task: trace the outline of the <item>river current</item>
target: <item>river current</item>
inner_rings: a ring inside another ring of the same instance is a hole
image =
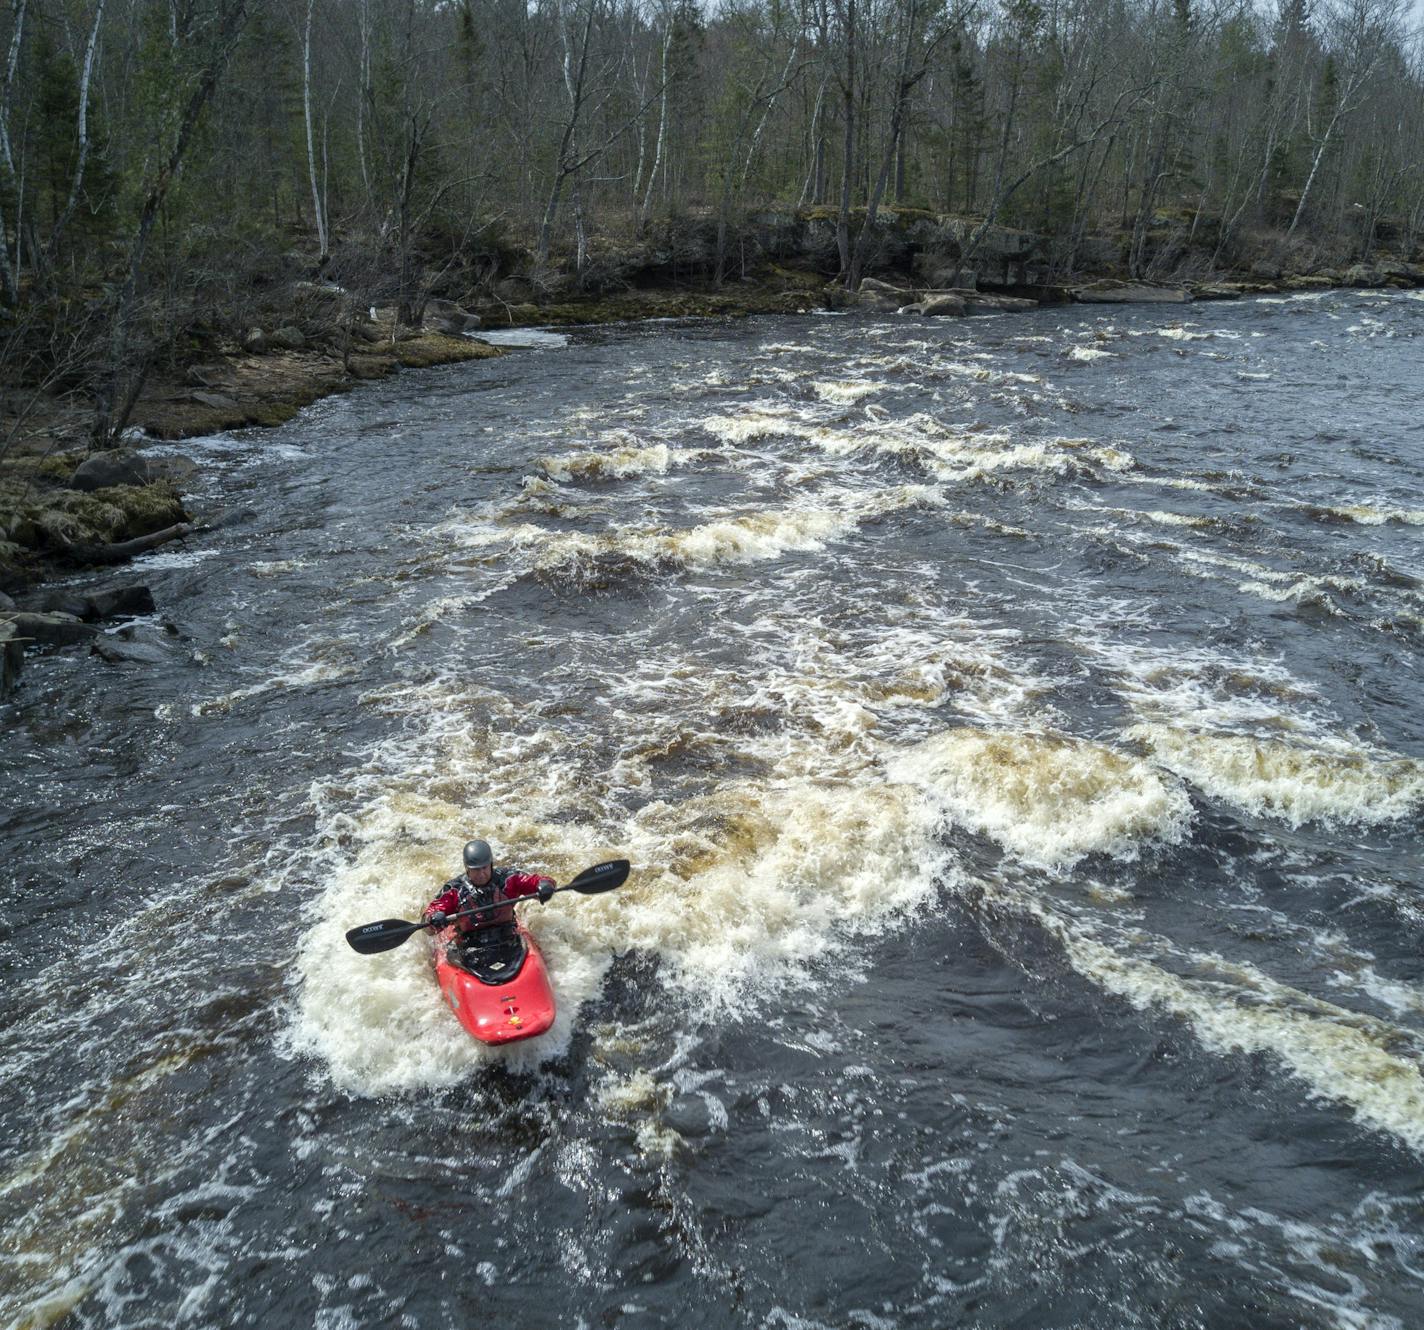
[[[0,1323],[13,1327],[689,1326],[1370,1329],[1424,1324],[1424,904],[1420,820],[1424,799],[1424,303],[1417,295],[1351,292],[1170,308],[1073,308],[944,322],[829,316],[603,327],[489,361],[412,374],[321,403],[285,427],[176,445],[200,463],[195,507],[254,506],[251,520],[106,578],[152,587],[157,663],[109,666],[75,652],[30,659],[23,689],[0,709],[5,886],[0,1003]],[[564,878],[615,854],[635,865],[622,891],[523,907],[549,963],[561,1010],[550,1035],[497,1052],[475,1045],[440,1002],[423,937],[374,958],[352,953],[343,932],[372,918],[415,917],[478,834],[510,862]]]

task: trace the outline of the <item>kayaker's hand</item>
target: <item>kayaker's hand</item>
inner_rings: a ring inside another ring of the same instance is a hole
[[[443,927],[449,922],[446,913],[436,911],[427,917],[427,926],[433,928],[439,928]]]
[[[537,889],[537,897],[540,903],[546,903],[554,893],[555,889],[555,884],[553,880],[544,876],[539,881]]]

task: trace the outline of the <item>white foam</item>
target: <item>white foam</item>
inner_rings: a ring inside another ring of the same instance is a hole
[[[1395,523],[1403,525],[1424,525],[1424,510],[1410,509],[1366,503],[1356,503],[1327,507],[1327,511],[1339,517],[1359,524],[1375,526]]]
[[[852,380],[830,381],[812,381],[811,389],[820,400],[837,405],[852,405],[883,390],[884,385],[864,380]]]
[[[353,666],[326,661],[310,661],[299,664],[295,664],[256,683],[215,697],[191,704],[190,713],[195,717],[225,712],[241,702],[275,691],[310,687],[344,678],[353,673]],[[235,646],[237,638],[231,636],[222,640],[224,645]]]
[[[917,783],[933,793],[956,823],[989,836],[1021,860],[1035,864],[1069,867],[1092,852],[1124,859],[1135,858],[1145,843],[1178,843],[1187,832],[1192,806],[1180,786],[1137,758],[1091,742],[1049,732],[995,732],[965,728],[931,738],[890,765],[892,777]]]
[[[792,409],[773,403],[757,403],[734,415],[715,415],[705,418],[701,423],[702,427],[724,442],[742,444],[756,439],[786,433],[797,434],[802,424],[799,414]]]
[[[514,328],[506,330],[484,329],[466,334],[471,339],[502,347],[524,349],[560,349],[568,346],[570,338],[567,334],[532,328]]]
[[[1374,754],[1362,748],[1325,747],[1322,740],[1288,740],[1146,723],[1134,726],[1128,734],[1142,743],[1156,761],[1194,784],[1206,794],[1254,814],[1274,816],[1296,827],[1308,822],[1378,824],[1403,819],[1424,804],[1424,765],[1404,758]]]
[[[1343,1103],[1366,1125],[1393,1135],[1416,1152],[1424,1153],[1424,1083],[1416,1057],[1401,1055],[1398,1028],[1332,1005],[1274,981],[1249,965],[1231,963],[1211,954],[1191,953],[1187,959],[1206,973],[1202,979],[1179,976],[1136,955],[1129,956],[1058,922],[1053,925],[1076,970],[1140,1009],[1158,1007],[1185,1021],[1205,1048],[1216,1053],[1258,1053],[1272,1058],[1306,1085],[1311,1097]]]
[[[656,529],[595,534],[548,530],[528,523],[507,525],[458,522],[440,527],[453,541],[478,550],[499,544],[532,553],[532,567],[543,575],[594,576],[601,561],[628,561],[647,570],[704,568],[774,559],[785,553],[819,551],[868,520],[907,508],[942,504],[942,497],[932,487],[909,485],[869,492],[826,490],[806,496],[798,504],[781,509],[756,510],[680,530]]]
[[[575,453],[537,458],[535,464],[550,478],[558,481],[624,479],[644,474],[664,474],[670,466],[694,455],[684,450],[674,451],[665,444],[639,446],[635,443],[623,443],[604,451]]]

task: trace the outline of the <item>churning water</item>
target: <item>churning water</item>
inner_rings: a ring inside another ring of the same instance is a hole
[[[11,849],[5,942],[0,1298],[11,1326],[403,1326],[1143,1327],[1412,1327],[1424,1320],[1424,892],[1420,885],[1424,757],[1424,301],[1353,292],[1171,310],[1061,311],[943,323],[822,317],[604,329],[330,399],[279,432],[192,441],[210,503],[260,506],[246,527],[137,565],[171,624],[162,664],[109,667],[71,654],[37,661],[5,715],[4,826]],[[438,999],[424,940],[362,958],[341,937],[355,923],[417,913],[475,833],[513,862],[564,877],[613,854],[635,862],[621,892],[527,907],[561,1002],[551,1035],[495,1053],[466,1038]]]

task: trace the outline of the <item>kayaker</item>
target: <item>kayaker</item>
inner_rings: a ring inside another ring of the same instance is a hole
[[[556,883],[546,876],[495,867],[491,845],[482,839],[474,839],[465,844],[463,851],[464,872],[445,883],[441,893],[426,908],[422,917],[427,926],[438,930],[449,922],[447,916],[466,910],[487,906],[492,907],[454,921],[464,946],[497,946],[512,941],[516,934],[513,903],[500,904],[533,895],[545,903],[553,893]]]

